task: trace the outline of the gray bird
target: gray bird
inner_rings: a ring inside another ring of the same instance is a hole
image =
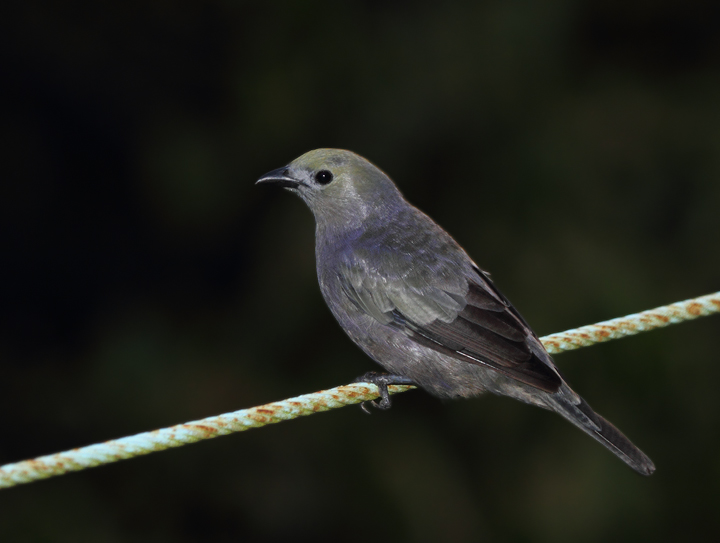
[[[347,150],[319,149],[304,154],[286,166],[265,174],[257,183],[279,185],[300,196],[313,212],[316,223],[316,263],[319,282],[325,301],[343,329],[358,346],[391,374],[369,373],[360,379],[377,384],[382,398],[375,406],[386,409],[390,405],[387,384],[413,384],[440,398],[469,398],[487,391],[554,411],[601,443],[636,471],[647,476],[655,471],[654,463],[615,427],[593,411],[587,403],[568,386],[538,338],[518,312],[450,235],[418,209],[408,203],[388,176],[367,160]]]

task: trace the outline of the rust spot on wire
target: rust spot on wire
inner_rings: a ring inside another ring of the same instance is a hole
[[[192,427],[200,430],[206,433],[207,434],[214,434],[218,432],[219,431],[215,428],[209,426],[197,424],[196,425],[192,425]]]
[[[361,392],[350,390],[347,392],[347,396],[354,399],[361,397],[360,398],[367,396],[370,392],[367,388],[363,388]]]
[[[700,316],[703,312],[703,308],[700,304],[696,303],[693,303],[688,306],[687,311],[691,314],[696,316]]]

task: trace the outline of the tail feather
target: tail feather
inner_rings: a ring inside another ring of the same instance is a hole
[[[651,475],[655,470],[654,463],[620,431],[608,421],[593,411],[589,404],[571,391],[565,384],[558,393],[552,395],[552,403],[551,408],[579,428],[595,439],[622,460],[634,470],[643,475]],[[568,388],[574,401],[569,400],[562,388]],[[575,403],[578,399],[580,403]]]

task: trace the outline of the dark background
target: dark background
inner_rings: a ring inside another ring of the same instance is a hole
[[[314,147],[347,147],[367,157],[391,175],[408,197],[456,237],[542,335],[712,292],[720,286],[720,22],[717,3],[616,1],[352,2],[39,2],[30,0],[1,8],[3,181],[0,192],[0,464],[251,406],[348,382],[375,366],[344,336],[322,301],[315,279],[312,214],[289,193],[252,186],[255,179]],[[557,416],[498,397],[442,403],[417,390],[397,398],[393,410],[368,417],[354,407],[0,492],[0,541],[78,542],[368,541],[609,541],[710,539],[719,531],[720,319],[714,317],[556,357],[572,386],[653,458],[659,470],[652,478],[642,478]]]

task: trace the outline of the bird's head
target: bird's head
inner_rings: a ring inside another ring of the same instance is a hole
[[[373,164],[351,151],[335,149],[318,149],[306,153],[285,166],[269,172],[258,180],[257,184],[271,184],[283,187],[299,195],[311,209],[319,226],[343,228],[356,227],[371,218],[383,219],[391,216],[404,199],[388,176]]]

